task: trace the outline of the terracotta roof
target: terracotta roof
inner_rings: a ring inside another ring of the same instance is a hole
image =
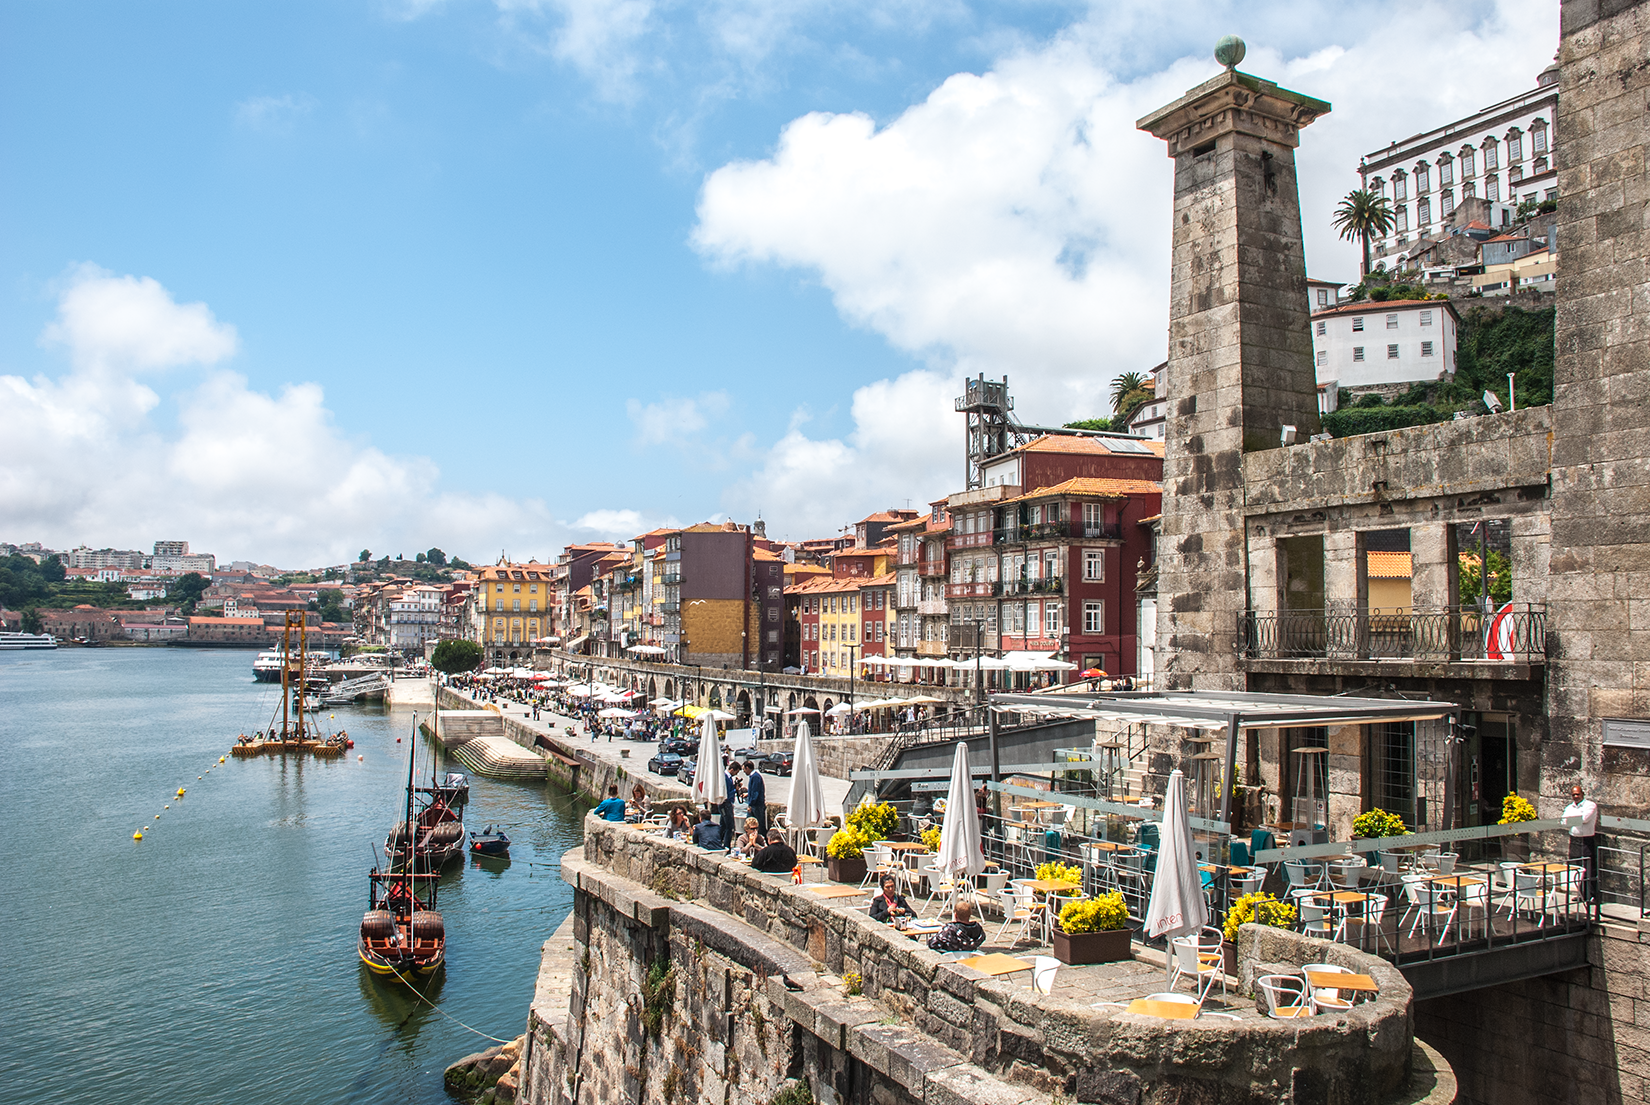
[[[891,586],[895,584],[897,580],[897,574],[891,572],[873,577],[867,580],[862,580],[860,585],[863,587],[870,587]]]
[[[190,625],[201,625],[205,626],[214,625],[252,627],[262,628],[264,623],[261,618],[235,618],[192,616],[187,619]]]
[[[1526,240],[1529,235],[1521,233],[1505,233],[1489,239],[1483,244],[1488,244],[1498,242],[1516,240]]]
[[[1465,229],[1470,230],[1490,230],[1494,228],[1478,220],[1473,220],[1467,224]]]
[[[1367,577],[1371,579],[1412,579],[1412,556],[1411,552],[1387,551],[1368,551],[1366,555],[1367,561]]]
[[[1161,485],[1151,480],[1077,477],[1052,486],[1041,488],[1003,502],[1017,502],[1059,496],[1080,496],[1114,498],[1119,499],[1134,495],[1150,495],[1161,494]]]
[[[1018,453],[1051,453],[1131,456],[1140,454],[1111,449],[1104,444],[1106,438],[1046,434],[1024,445],[1000,455],[1008,456]],[[1146,446],[1152,454],[1161,457],[1164,452],[1164,442],[1135,438],[1130,438]]]

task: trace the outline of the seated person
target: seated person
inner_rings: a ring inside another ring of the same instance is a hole
[[[611,822],[624,822],[626,814],[626,805],[623,799],[619,797],[617,785],[610,785],[608,789],[608,797],[596,806],[594,813]]]
[[[970,951],[975,950],[983,944],[985,937],[984,928],[972,918],[973,904],[966,900],[958,902],[954,910],[954,920],[929,937],[928,946],[933,950],[941,952]]]
[[[692,832],[692,843],[702,848],[709,849],[716,849],[722,847],[722,839],[720,825],[712,821],[710,812],[706,810],[700,812],[700,819],[698,824]]]
[[[666,835],[668,839],[688,839],[693,829],[693,823],[684,807],[678,806],[672,808],[668,819]]]
[[[736,840],[732,850],[737,856],[750,856],[761,850],[766,844],[759,831],[759,826],[756,818],[748,817],[744,823],[744,830]]]
[[[752,864],[753,869],[764,872],[775,873],[790,873],[796,866],[798,861],[796,852],[784,841],[781,833],[777,830],[769,831],[767,845],[755,853]]]
[[[893,875],[884,875],[881,881],[881,892],[872,900],[869,913],[870,918],[875,921],[891,922],[898,917],[914,917],[915,913],[910,907],[903,895],[898,894],[896,881]]]

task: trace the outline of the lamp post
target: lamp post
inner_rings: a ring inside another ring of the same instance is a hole
[[[848,727],[849,734],[853,734],[855,717],[853,709],[854,699],[855,670],[857,666],[855,659],[855,655],[859,646],[851,644],[847,646],[850,653],[849,678],[849,694],[848,698],[850,709]]]

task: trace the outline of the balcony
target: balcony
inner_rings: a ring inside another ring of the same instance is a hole
[[[999,593],[1001,585],[995,581],[980,581],[965,583],[950,583],[946,585],[946,599],[962,599],[992,597]]]
[[[920,576],[927,577],[942,577],[948,574],[947,563],[942,559],[935,560],[924,560],[918,561],[918,571]]]
[[[1019,595],[1060,594],[1064,592],[1064,584],[1063,577],[1053,577],[1045,579],[1013,580],[1003,582],[1001,593],[1006,596]]]
[[[672,572],[668,571],[663,574],[662,579],[663,584],[667,586],[672,586],[679,585],[683,576],[680,571]]]
[[[917,657],[925,657],[944,658],[947,653],[946,643],[942,641],[934,641],[924,640],[917,643],[915,647]]]
[[[1545,663],[1546,621],[1545,604],[1506,604],[1501,610],[1488,612],[1475,607],[1452,607],[1429,611],[1284,611],[1273,613],[1247,612],[1240,617],[1239,630],[1246,658],[1264,660],[1388,661],[1533,665]]]
[[[667,614],[672,614],[677,613],[680,609],[680,602],[665,602],[655,604],[655,609]]]
[[[988,547],[992,544],[993,534],[989,532],[979,532],[968,534],[953,534],[947,537],[947,548],[952,549],[979,547]]]
[[[948,604],[944,598],[930,598],[919,600],[916,606],[917,613],[921,616],[945,616],[948,612]]]

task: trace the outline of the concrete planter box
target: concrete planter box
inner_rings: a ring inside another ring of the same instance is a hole
[[[841,858],[827,857],[827,869],[829,877],[833,882],[856,884],[864,880],[868,865],[862,856],[850,858]]]
[[[1052,930],[1051,941],[1054,954],[1062,963],[1069,965],[1100,963],[1130,959],[1131,932],[1128,928],[1068,934],[1056,926]]]

